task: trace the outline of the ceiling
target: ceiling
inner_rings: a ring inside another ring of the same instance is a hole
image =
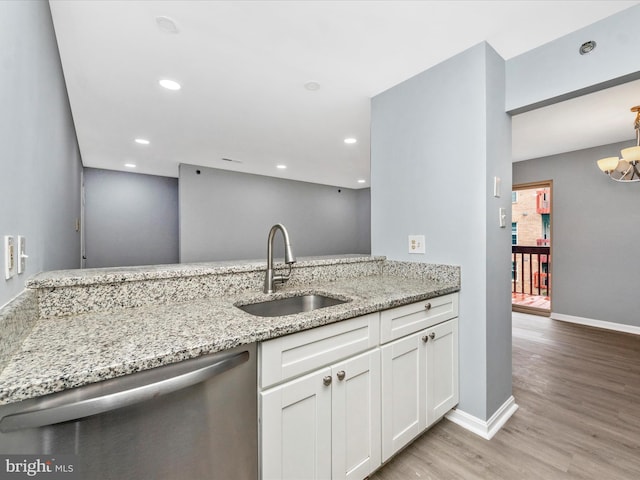
[[[630,108],[640,103],[640,80],[627,83],[518,115],[513,117],[512,122],[513,161],[519,161],[629,140],[635,141],[634,121],[636,114],[631,112]],[[612,156],[619,154],[612,150]]]
[[[369,186],[369,130],[371,97],[486,39],[506,60],[636,4],[640,1],[328,1],[184,1],[50,0],[50,4],[82,159],[85,166],[176,177],[180,162],[352,188]],[[627,94],[619,94],[619,107],[604,99],[607,93],[594,94],[514,117],[514,161],[634,138]],[[164,90],[157,82],[165,77],[179,82],[183,88],[177,91]],[[604,118],[612,118],[610,135],[599,137]],[[320,85],[316,91],[304,87],[309,81]],[[148,145],[135,144],[136,137],[150,141]],[[344,144],[344,138],[356,138],[355,144]],[[637,83],[615,88],[639,88]],[[553,127],[549,119],[561,119]],[[584,109],[594,117],[588,121]]]

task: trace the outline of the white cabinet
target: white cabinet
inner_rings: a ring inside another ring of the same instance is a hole
[[[441,418],[459,402],[458,329],[458,319],[456,318],[430,328],[425,332],[430,340],[426,343],[427,385],[427,426],[430,426]]]
[[[260,351],[265,360],[261,364],[262,385],[281,379],[285,382],[261,391],[261,467],[263,479],[349,479],[360,480],[366,477],[380,465],[380,358],[378,328],[378,313],[338,323],[296,334],[264,343]],[[300,377],[289,376],[281,372],[306,371],[310,368],[316,369]],[[359,350],[369,350],[343,359],[345,352],[354,353],[354,345],[360,345]],[[272,375],[274,364],[279,357],[282,366],[275,369],[281,373]],[[369,339],[363,340],[363,331],[373,338],[374,349],[370,348]],[[330,365],[322,366],[332,360]]]
[[[262,479],[310,479],[331,478],[331,411],[332,407],[331,386],[323,383],[325,377],[331,378],[331,368],[326,368],[261,393],[261,431]]]
[[[333,380],[332,389],[332,479],[360,480],[366,477],[381,464],[380,437],[380,420],[381,416],[380,397],[380,352],[377,348],[372,351],[347,360],[332,367]]]
[[[332,364],[341,359],[350,357],[371,348],[377,347],[379,343],[379,312],[358,317],[262,342],[259,346],[259,357],[260,361],[259,376],[260,388],[264,389],[281,382]]]
[[[259,348],[261,476],[262,480],[364,479],[458,403],[458,295],[452,294],[347,320],[263,342]]]
[[[458,318],[452,318],[441,323],[405,336],[381,347],[382,377],[381,393],[382,399],[382,461],[386,461],[425,429],[433,424],[458,403]],[[388,324],[398,318],[397,313],[415,315],[425,309],[418,304],[413,304],[413,310],[407,306],[388,311],[386,316]],[[457,313],[457,298],[456,310],[449,310],[449,316]],[[380,331],[385,332],[385,317]],[[422,319],[419,326],[425,325]]]
[[[426,427],[426,352],[422,345],[421,334],[417,333],[385,345],[381,348],[382,374],[382,460],[385,461],[423,431]]]
[[[419,331],[458,316],[458,294],[454,293],[382,311],[381,314],[380,339],[382,344],[405,336]]]

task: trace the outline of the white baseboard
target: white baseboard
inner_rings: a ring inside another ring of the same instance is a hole
[[[3,305],[0,305],[0,310],[4,309],[6,307],[11,303],[21,296],[26,290],[26,288],[21,291],[14,297],[12,298]]]
[[[518,408],[513,396],[510,396],[505,402],[492,416],[489,420],[485,421],[458,409],[454,409],[445,415],[447,419],[484,438],[490,440],[502,427]]]
[[[581,317],[557,313],[551,313],[551,318],[556,320],[599,328],[633,334],[640,335],[640,327],[629,325]]]

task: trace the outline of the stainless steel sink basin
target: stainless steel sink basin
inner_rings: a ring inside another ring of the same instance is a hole
[[[268,301],[244,305],[238,305],[237,307],[246,312],[253,315],[265,317],[271,317],[289,315],[305,312],[346,303],[348,301],[317,294],[307,294],[292,297],[276,299]]]

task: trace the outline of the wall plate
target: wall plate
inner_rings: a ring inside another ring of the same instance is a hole
[[[4,265],[5,279],[10,279],[15,275],[16,269],[16,254],[14,241],[14,237],[6,235],[4,238],[4,249],[3,247],[4,255]]]
[[[408,253],[413,254],[425,254],[425,235],[408,235]]]
[[[17,257],[16,261],[17,265],[17,273],[21,274],[25,271],[26,267],[26,259],[29,257],[26,254],[26,238],[23,236],[17,236]]]

